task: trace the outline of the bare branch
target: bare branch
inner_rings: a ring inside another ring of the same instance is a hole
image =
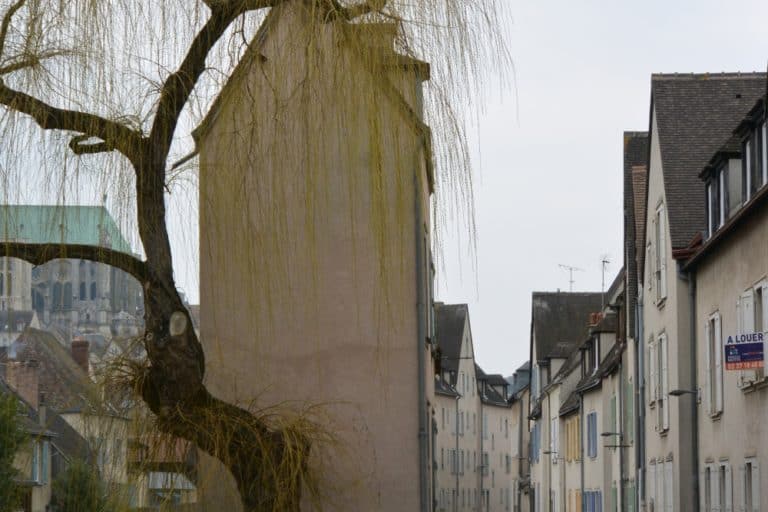
[[[343,6],[338,0],[327,0],[328,7],[327,11],[326,20],[331,21],[340,18],[349,21],[373,12],[380,12],[385,6],[387,0],[368,0],[361,3],[355,4],[348,7]]]
[[[129,158],[132,162],[136,162],[139,157],[138,153],[144,141],[139,133],[119,123],[94,114],[57,108],[27,94],[10,88],[0,78],[0,103],[14,110],[28,115],[34,119],[41,128],[73,131],[101,139],[109,144]]]
[[[145,263],[134,256],[126,253],[107,248],[80,244],[39,244],[16,242],[1,242],[0,247],[0,257],[10,257],[24,260],[35,265],[41,265],[55,259],[67,258],[82,259],[109,265],[124,271],[143,283],[147,282],[149,278],[149,272]]]
[[[23,6],[26,0],[18,0],[14,4],[10,6],[8,10],[3,17],[2,24],[0,24],[0,56],[2,56],[4,49],[8,31],[13,17],[18,10]]]

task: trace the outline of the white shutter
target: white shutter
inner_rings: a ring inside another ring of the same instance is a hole
[[[714,411],[712,406],[713,402],[712,397],[713,397],[713,393],[712,372],[713,357],[711,344],[710,341],[711,330],[709,321],[706,321],[704,330],[706,346],[705,355],[706,360],[705,371],[706,375],[704,381],[705,405],[707,413],[711,415]]]
[[[656,400],[657,372],[656,374],[657,363],[656,350],[655,351],[656,345],[652,338],[648,345],[648,369],[649,367],[648,385],[647,385],[650,404],[654,404]]]
[[[654,462],[648,465],[646,472],[646,485],[647,489],[646,497],[646,501],[649,502],[653,500],[655,505],[657,503],[655,497],[656,490],[655,481],[656,476],[655,471],[656,466]],[[653,508],[656,510],[656,507]]]
[[[713,481],[711,483],[711,508],[713,512],[725,512],[721,511],[720,502],[720,473],[719,466],[713,465],[710,473]]]
[[[707,477],[706,464],[701,472],[699,480],[699,489],[700,493],[699,498],[699,507],[696,509],[702,512],[709,512],[706,508],[707,498],[706,494],[707,486]]]
[[[759,465],[756,457],[752,462],[752,511],[746,511],[749,512],[760,512],[760,495],[761,483],[759,471]]]
[[[655,279],[653,264],[653,254],[652,245],[648,243],[646,249],[645,266],[647,270],[646,275],[646,283],[649,291],[653,290],[653,282]]]
[[[730,464],[725,466],[725,493],[726,491],[725,502],[726,508],[725,512],[733,512],[733,500],[732,477],[732,473]]]
[[[662,422],[661,426],[663,430],[667,430],[669,427],[669,386],[668,355],[668,340],[666,335],[664,335],[660,338],[661,362],[661,398],[663,402],[663,407]]]
[[[746,473],[746,466],[743,464],[739,465],[738,477],[736,483],[736,501],[738,504],[737,508],[738,512],[746,512],[746,485],[745,481]]]
[[[742,295],[739,302],[739,320],[740,326],[739,333],[751,333],[756,330],[754,308],[754,298],[753,291],[751,290]],[[756,378],[756,374],[755,370],[742,370],[740,373],[740,387],[749,385],[755,382]]]
[[[666,226],[665,217],[665,210],[663,204],[658,211],[659,226],[658,227],[659,240],[658,241],[659,245],[660,265],[659,295],[663,300],[667,295],[666,249],[665,226]]]
[[[664,479],[665,485],[665,512],[674,512],[674,485],[673,462],[669,461],[664,464],[665,471],[665,475]]]
[[[715,412],[720,413],[723,409],[723,363],[724,349],[722,340],[721,318],[718,312],[714,319],[715,339],[715,382],[713,382],[715,394]]]

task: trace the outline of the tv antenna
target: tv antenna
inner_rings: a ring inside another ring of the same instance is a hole
[[[601,257],[602,279],[601,291],[602,301],[602,307],[604,310],[605,304],[605,279],[606,271],[610,262],[609,255],[604,253]]]
[[[573,276],[574,271],[583,271],[583,269],[573,266],[566,265],[562,264],[558,264],[559,267],[565,269],[569,271],[569,291],[572,292],[573,290],[574,279]]]

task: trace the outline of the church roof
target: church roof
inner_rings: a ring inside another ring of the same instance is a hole
[[[131,248],[107,209],[103,206],[59,205],[6,205],[0,205],[0,240],[10,240],[44,244],[77,244],[108,247],[121,252],[132,253]]]

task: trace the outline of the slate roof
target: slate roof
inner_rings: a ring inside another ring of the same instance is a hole
[[[648,153],[649,149],[648,140],[648,132],[638,132],[626,131],[624,135],[623,153],[624,219],[624,266],[626,274],[626,299],[627,315],[629,332],[634,333],[635,325],[634,311],[637,300],[638,268],[638,259],[644,254],[644,250],[637,250],[643,247],[642,241],[637,239],[644,233],[645,217],[645,181],[647,173]],[[637,189],[642,189],[642,195],[636,195]],[[638,196],[640,200],[636,206],[635,200]]]
[[[85,406],[99,403],[97,389],[85,372],[72,358],[70,352],[50,333],[28,327],[11,346],[9,353],[10,358],[17,361],[36,360],[39,365],[39,391],[45,394],[47,404],[58,412],[69,412],[80,411]]]
[[[510,405],[502,395],[491,386],[509,386],[505,378],[499,374],[486,374],[479,365],[475,364],[475,371],[477,380],[487,384],[479,386],[480,392],[480,397],[482,402],[489,405],[504,406]]]
[[[435,327],[437,344],[441,351],[442,355],[442,368],[453,372],[453,375],[451,384],[455,385],[457,376],[463,336],[466,322],[468,321],[468,306],[465,304],[451,304],[435,303]]]
[[[705,229],[705,212],[704,189],[698,180],[698,175],[712,156],[730,136],[733,129],[765,92],[766,73],[726,73],[720,74],[658,74],[652,76],[652,112],[655,111],[664,177],[664,184],[672,249],[686,248],[694,235]]]
[[[603,294],[596,292],[533,292],[532,297],[532,328],[535,332],[537,347],[537,357],[541,360],[552,358],[567,358],[575,348],[581,344],[588,334],[589,314],[601,311]]]

